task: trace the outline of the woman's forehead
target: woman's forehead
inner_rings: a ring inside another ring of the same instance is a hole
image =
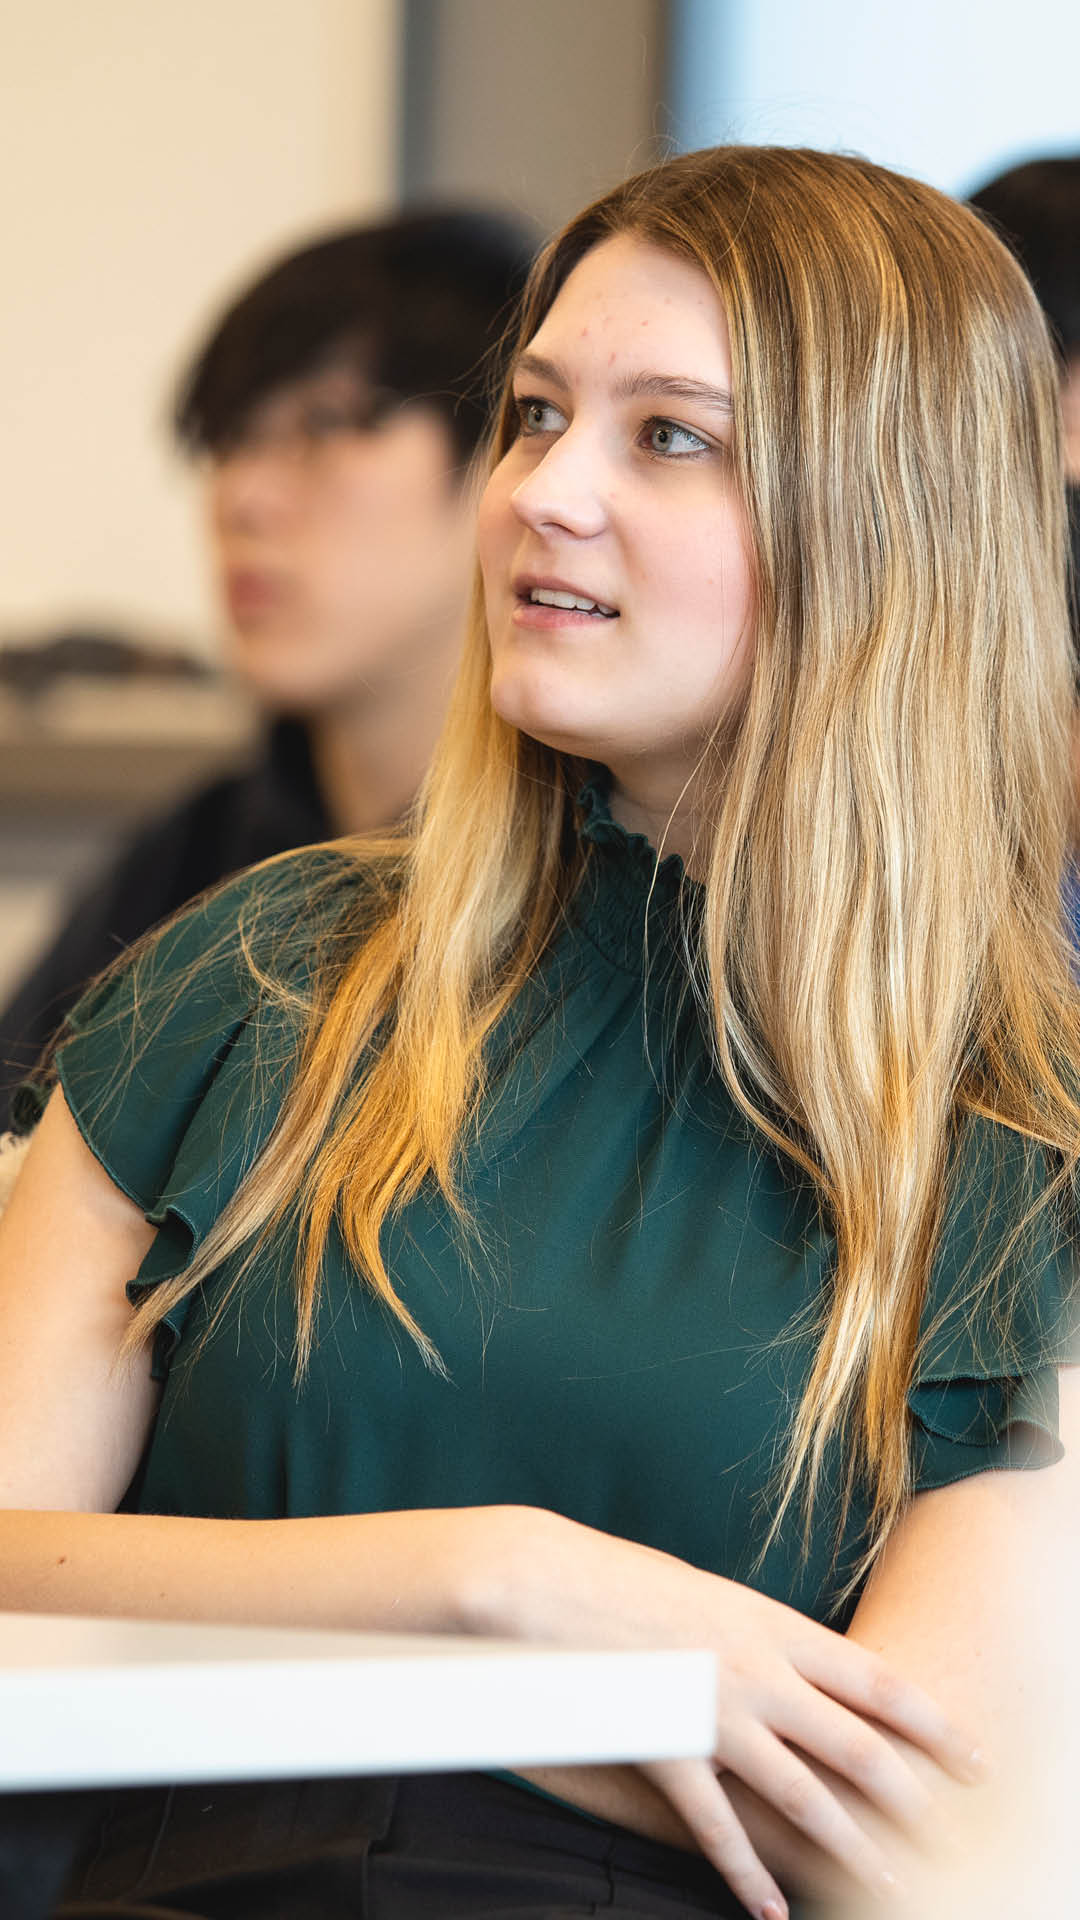
[[[698,383],[726,396],[730,412],[730,353],[727,320],[719,294],[702,267],[694,261],[628,232],[597,242],[572,269],[516,365],[525,369],[542,363],[568,381],[576,372],[605,373],[610,384],[640,388],[647,382]]]

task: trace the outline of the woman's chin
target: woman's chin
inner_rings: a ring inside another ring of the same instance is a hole
[[[600,726],[596,717],[571,707],[566,701],[544,696],[543,689],[525,688],[518,682],[501,682],[495,678],[491,688],[492,707],[500,717],[519,731],[558,751],[583,758],[602,760],[608,731]]]
[[[500,715],[522,733],[554,750],[573,757],[591,760],[605,759],[605,747],[597,738],[595,730],[576,728],[547,715],[514,711]]]

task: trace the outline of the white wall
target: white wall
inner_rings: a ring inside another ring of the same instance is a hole
[[[717,0],[676,0],[680,27],[671,99],[680,145],[694,146],[727,139],[853,149],[881,162],[916,174],[949,192],[965,193],[990,174],[1030,154],[1080,149],[1080,4],[1074,0],[901,0]]]
[[[0,638],[44,631],[67,619],[119,621],[127,628],[176,631],[204,642],[211,627],[192,486],[169,447],[165,418],[171,382],[209,317],[250,271],[312,228],[379,210],[392,199],[396,185],[398,0],[0,0]]]

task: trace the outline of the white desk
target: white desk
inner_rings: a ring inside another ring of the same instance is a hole
[[[472,1638],[353,1634],[0,1613],[0,1791],[210,1780],[430,1771],[666,1757],[709,1752],[714,1733],[713,1656],[695,1651],[569,1651]]]

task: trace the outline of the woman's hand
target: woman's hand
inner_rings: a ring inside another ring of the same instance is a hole
[[[880,1841],[881,1821],[859,1818],[859,1801],[839,1797],[834,1783],[844,1782],[898,1830],[915,1837],[925,1830],[933,1806],[929,1790],[882,1729],[899,1735],[959,1780],[975,1780],[980,1771],[971,1746],[923,1691],[900,1678],[878,1658],[845,1637],[748,1588],[722,1580],[716,1627],[708,1642],[717,1656],[717,1734],[711,1759],[646,1764],[641,1770],[661,1791],[746,1907],[766,1920],[779,1920],[787,1909],[779,1888],[755,1849],[718,1774],[734,1776],[802,1833],[858,1884],[885,1895],[898,1889],[898,1875]]]
[[[782,1920],[787,1905],[775,1879],[758,1855],[718,1775],[734,1776],[835,1861],[855,1883],[888,1894],[897,1878],[873,1833],[873,1808],[899,1830],[913,1833],[924,1822],[932,1802],[926,1787],[887,1736],[898,1735],[959,1780],[979,1777],[972,1745],[922,1690],[902,1679],[871,1651],[746,1586],[700,1571],[675,1558],[530,1509],[503,1509],[508,1534],[505,1586],[485,1629],[578,1644],[689,1644],[712,1649],[717,1661],[716,1738],[711,1758],[649,1764],[642,1768],[749,1911],[767,1920]],[[817,1768],[856,1789],[852,1813]]]

